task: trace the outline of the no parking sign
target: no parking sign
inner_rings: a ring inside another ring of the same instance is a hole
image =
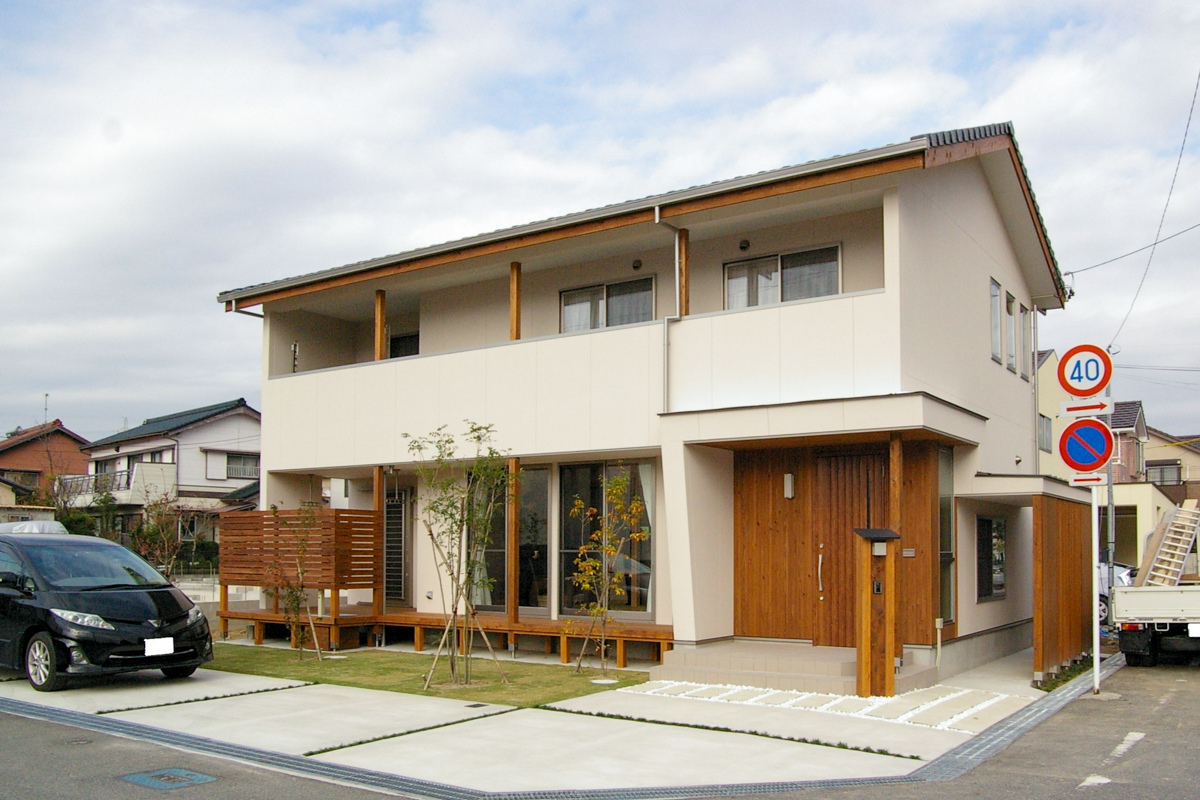
[[[1095,419],[1079,419],[1067,426],[1059,440],[1059,453],[1064,462],[1076,472],[1092,472],[1102,469],[1113,455],[1114,441],[1110,428],[1102,421]]]

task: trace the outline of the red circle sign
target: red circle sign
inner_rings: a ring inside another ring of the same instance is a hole
[[[1104,390],[1111,380],[1113,369],[1111,358],[1105,350],[1095,345],[1082,344],[1068,350],[1059,362],[1057,374],[1059,382],[1063,389],[1073,396],[1081,398],[1094,396]]]
[[[1110,429],[1105,423],[1096,419],[1087,418],[1077,420],[1066,427],[1059,440],[1059,454],[1066,465],[1078,472],[1094,472],[1104,467],[1111,458],[1114,448],[1114,440]]]

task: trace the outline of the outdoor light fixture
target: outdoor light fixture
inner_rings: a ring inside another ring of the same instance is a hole
[[[783,485],[784,497],[789,500],[794,499],[795,491],[795,487],[794,474],[790,473],[785,473],[783,477],[784,481]]]
[[[632,263],[632,270],[636,271],[640,270],[642,266],[642,261],[639,259],[635,259]]]
[[[739,249],[742,251],[746,251],[750,248],[750,243],[748,239],[744,239],[739,242]]]

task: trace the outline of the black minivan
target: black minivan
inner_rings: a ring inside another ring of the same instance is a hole
[[[33,688],[48,692],[62,688],[69,676],[102,675],[156,668],[172,679],[190,676],[198,666],[212,659],[212,639],[207,622],[200,608],[145,561],[119,544],[97,537],[47,534],[0,534],[0,666],[24,670]]]

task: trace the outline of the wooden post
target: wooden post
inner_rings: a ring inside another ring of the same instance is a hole
[[[564,664],[570,663],[570,652],[569,637],[565,634],[560,634],[560,662]]]
[[[508,623],[515,625],[519,620],[519,572],[520,492],[518,480],[521,460],[511,457],[508,461],[508,471],[510,480],[507,498],[506,529],[506,583],[505,598]]]
[[[873,669],[875,662],[871,652],[871,607],[872,603],[871,568],[871,542],[860,537],[854,544],[855,574],[855,629],[856,651],[856,691],[859,696],[866,697],[872,696],[872,687]]]
[[[855,634],[857,655],[856,690],[860,696],[893,696],[895,692],[894,642],[895,638],[894,605],[895,601],[894,587],[889,591],[889,584],[894,584],[894,551],[899,539],[898,533],[887,529],[854,529],[860,540],[854,543],[855,563]],[[880,556],[873,553],[876,547],[884,549]],[[893,615],[889,618],[889,605]]]
[[[389,355],[386,337],[386,290],[376,290],[374,308],[374,360],[386,360]]]
[[[219,611],[222,612],[219,619],[219,630],[220,636],[223,640],[228,638],[228,619],[223,616],[223,612],[228,612],[228,603],[229,593],[227,584],[220,584],[219,607]]]
[[[510,282],[509,286],[510,292],[510,340],[519,340],[521,336],[521,285],[522,267],[521,262],[513,261],[510,265]]]
[[[689,266],[690,242],[689,229],[682,228],[677,231],[677,243],[679,263],[679,316],[687,316],[690,312],[690,270]]]
[[[419,652],[424,651],[424,628],[420,626],[414,626],[413,630],[414,634],[414,651]]]
[[[894,657],[903,658],[903,642],[898,632],[899,618],[897,611],[897,600],[899,589],[897,582],[897,563],[900,541],[889,544],[884,565],[884,610],[888,644],[887,649]],[[903,538],[903,492],[904,470],[903,443],[899,430],[891,433],[889,453],[889,484],[888,527]],[[894,688],[894,669],[888,672],[892,677],[890,683]],[[894,690],[887,695],[894,694]]]

